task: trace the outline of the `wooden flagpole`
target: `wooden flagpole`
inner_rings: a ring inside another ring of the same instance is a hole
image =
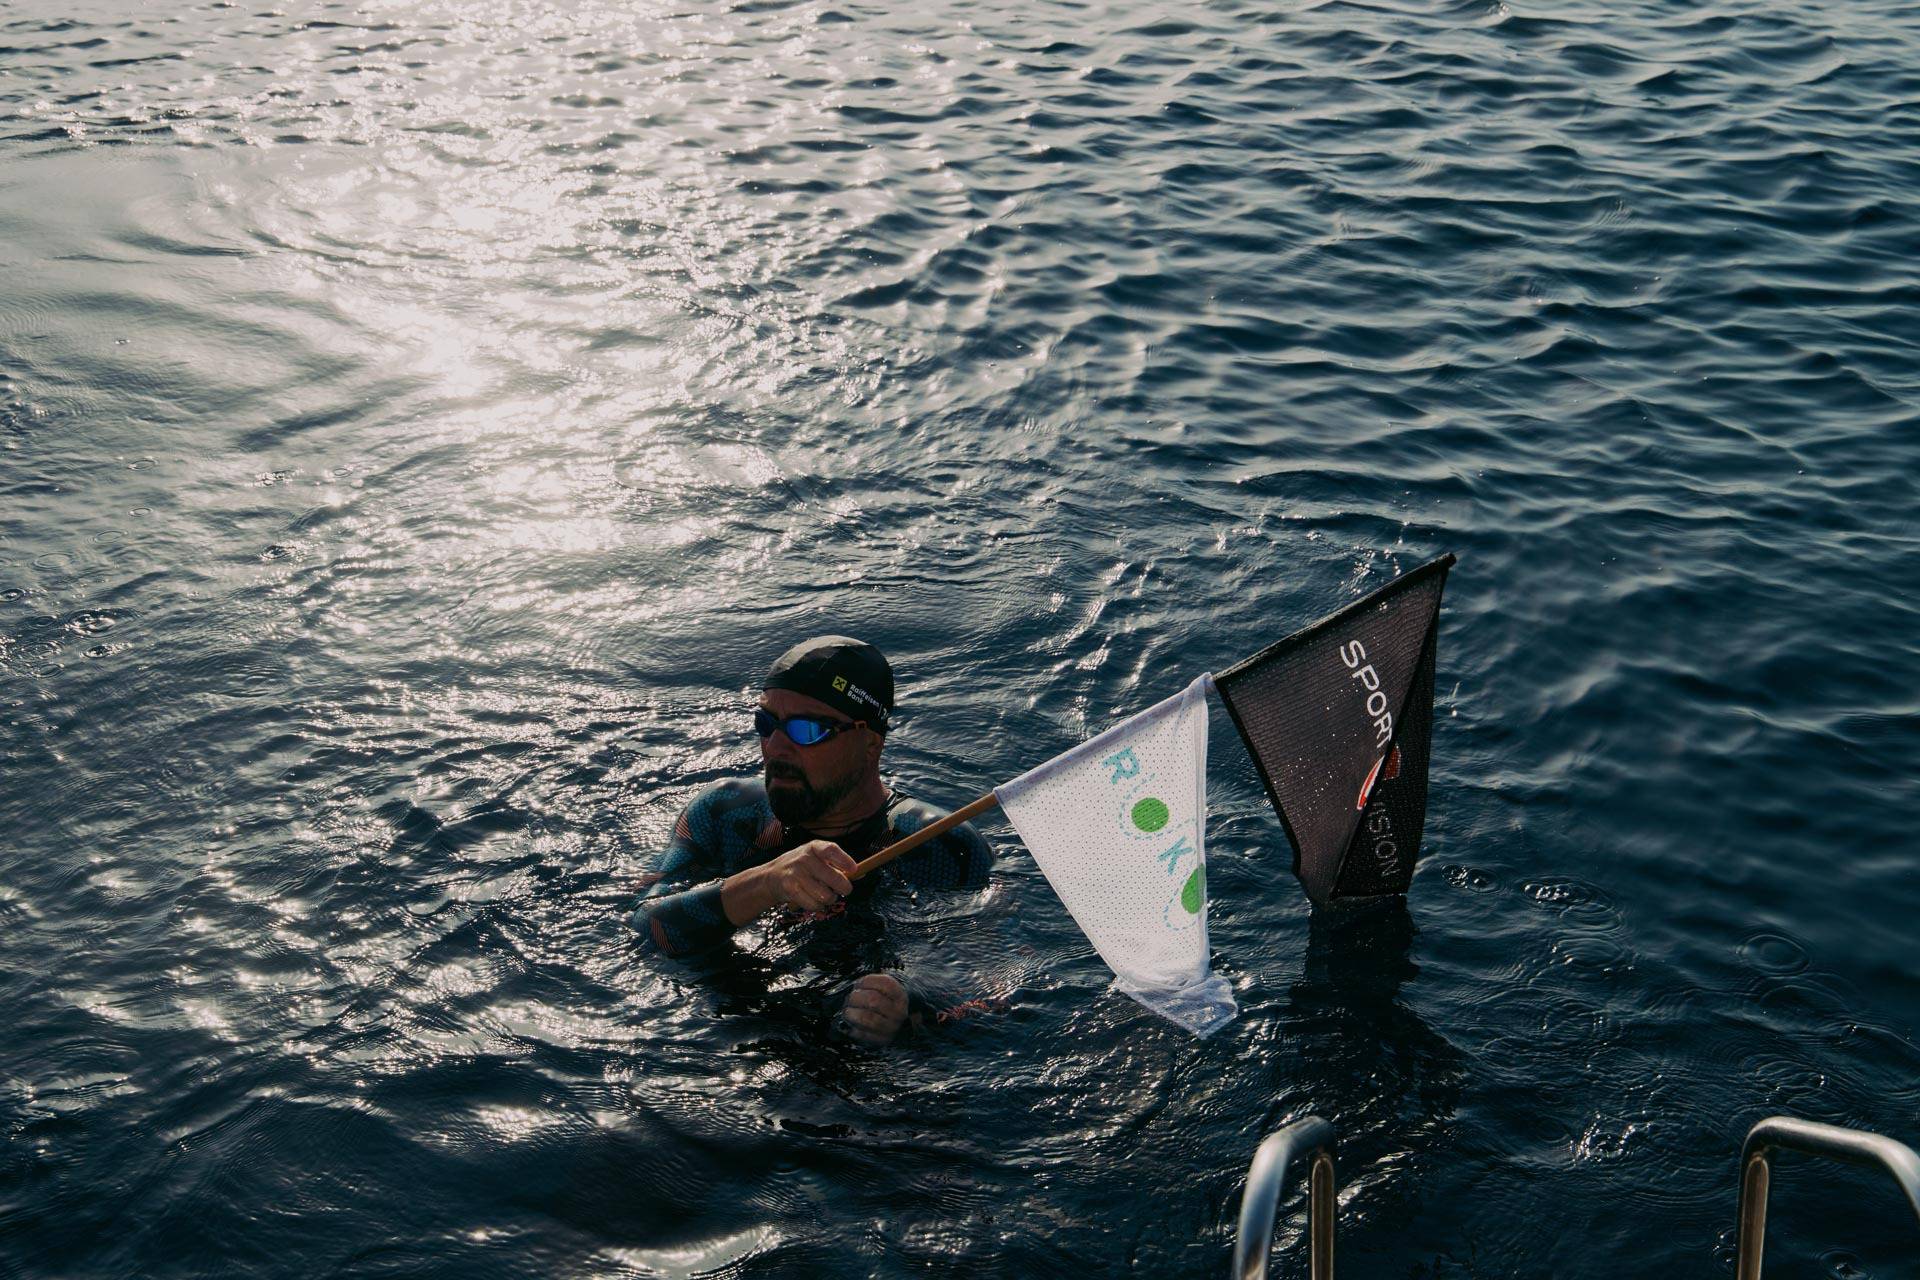
[[[969,804],[930,824],[864,859],[857,864],[850,878],[856,880],[881,867],[901,855],[969,820],[984,813],[998,804],[997,796],[993,792],[989,792]]]

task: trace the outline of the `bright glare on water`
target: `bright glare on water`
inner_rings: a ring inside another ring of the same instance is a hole
[[[1246,1164],[1262,1134],[1311,1111],[1340,1132],[1340,1274],[1426,1278],[1731,1274],[1739,1140],[1775,1112],[1919,1139],[1920,697],[1920,13],[1900,1],[1047,5],[977,2],[122,4],[22,0],[0,7],[0,1220],[6,1277],[1223,1275]],[[1427,851],[1406,904],[1348,919],[1310,912],[1251,763],[1216,714],[1208,830],[1212,944],[1242,1016],[1197,1042],[1123,998],[1001,819],[992,888],[905,904],[895,940],[1008,1004],[885,1053],[822,1040],[751,960],[708,977],[639,951],[623,916],[681,804],[758,763],[746,708],[770,659],[803,635],[847,631],[886,650],[902,686],[886,767],[904,790],[950,808],[1448,549]],[[1775,1171],[1768,1277],[1912,1276],[1914,1227],[1894,1190],[1867,1174],[1783,1157]],[[1279,1274],[1306,1274],[1298,1198],[1283,1207]]]

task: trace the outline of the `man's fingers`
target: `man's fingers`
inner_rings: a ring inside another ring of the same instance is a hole
[[[856,1040],[866,1044],[882,1044],[890,1042],[899,1029],[900,1019],[887,1017],[870,1010],[855,1007],[850,1004],[843,1012],[843,1018],[849,1032]]]
[[[847,1023],[850,1036],[857,1042],[866,1045],[882,1045],[888,1043],[892,1037],[885,1028],[868,1026],[855,1023],[850,1016]]]
[[[854,987],[844,1005],[843,1013],[851,1024],[870,1030],[882,1039],[890,1039],[906,1020],[908,1009],[904,992],[896,982],[869,976]]]
[[[822,855],[817,847],[811,851],[814,855],[796,867],[806,881],[833,895],[836,900],[849,894],[852,889],[852,882]]]
[[[814,882],[833,895],[836,900],[852,892],[852,883],[844,874],[830,866],[817,867]]]
[[[815,851],[821,860],[845,877],[850,877],[857,868],[857,862],[836,844],[823,841],[814,846]]]
[[[900,1002],[905,1000],[905,988],[897,978],[889,974],[868,974],[857,981],[856,987],[888,994]]]
[[[831,904],[833,900],[827,889],[805,874],[795,874],[785,881],[781,890],[784,901],[790,905],[805,910],[819,910]]]
[[[858,1009],[867,1015],[888,1023],[898,1023],[902,1017],[906,1017],[906,1009],[878,996],[848,996],[847,1005],[850,1009]]]
[[[852,893],[853,884],[847,873],[856,866],[843,850],[829,842],[821,841],[807,844],[781,857],[778,881],[786,903],[808,910],[824,910]],[[777,819],[768,829],[778,826]]]

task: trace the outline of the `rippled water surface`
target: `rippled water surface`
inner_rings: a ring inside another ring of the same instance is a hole
[[[0,7],[0,1265],[6,1277],[1223,1274],[1246,1160],[1263,1132],[1313,1110],[1341,1132],[1341,1274],[1425,1277],[1730,1275],[1736,1150],[1752,1121],[1782,1111],[1920,1140],[1915,812],[1920,778],[1920,15],[1906,2],[1255,4],[455,3],[167,6],[21,0]],[[1214,947],[1244,1014],[1199,1043],[1124,1001],[1003,823],[991,890],[917,905],[899,928],[1008,996],[1007,1010],[884,1054],[822,1043],[728,986],[647,959],[621,919],[651,852],[694,790],[755,766],[742,710],[768,660],[801,634],[848,630],[888,650],[904,689],[892,777],[952,806],[1445,549],[1461,555],[1445,608],[1428,852],[1403,910],[1314,917],[1246,755],[1216,716],[1210,824]],[[1780,1162],[1769,1276],[1914,1276],[1914,1234],[1894,1193],[1861,1174]],[[1298,1213],[1283,1220],[1284,1274],[1305,1275]]]

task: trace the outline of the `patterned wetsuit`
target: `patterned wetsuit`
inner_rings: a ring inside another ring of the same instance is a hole
[[[710,949],[735,936],[721,903],[721,880],[820,837],[788,824],[780,842],[762,848],[756,841],[774,816],[762,782],[742,780],[718,783],[696,796],[676,821],[671,839],[654,860],[631,922],[647,945],[666,956],[690,956]],[[906,854],[879,871],[856,881],[852,894],[832,913],[804,913],[787,907],[767,917],[769,931],[792,943],[805,960],[823,973],[845,979],[888,970],[904,980],[915,1012],[933,1012],[963,994],[922,974],[900,973],[900,962],[881,925],[879,905],[902,886],[927,889],[977,889],[986,886],[992,862],[991,848],[971,826],[962,825]],[[932,806],[895,793],[886,808],[858,829],[833,838],[856,861],[942,816]]]

